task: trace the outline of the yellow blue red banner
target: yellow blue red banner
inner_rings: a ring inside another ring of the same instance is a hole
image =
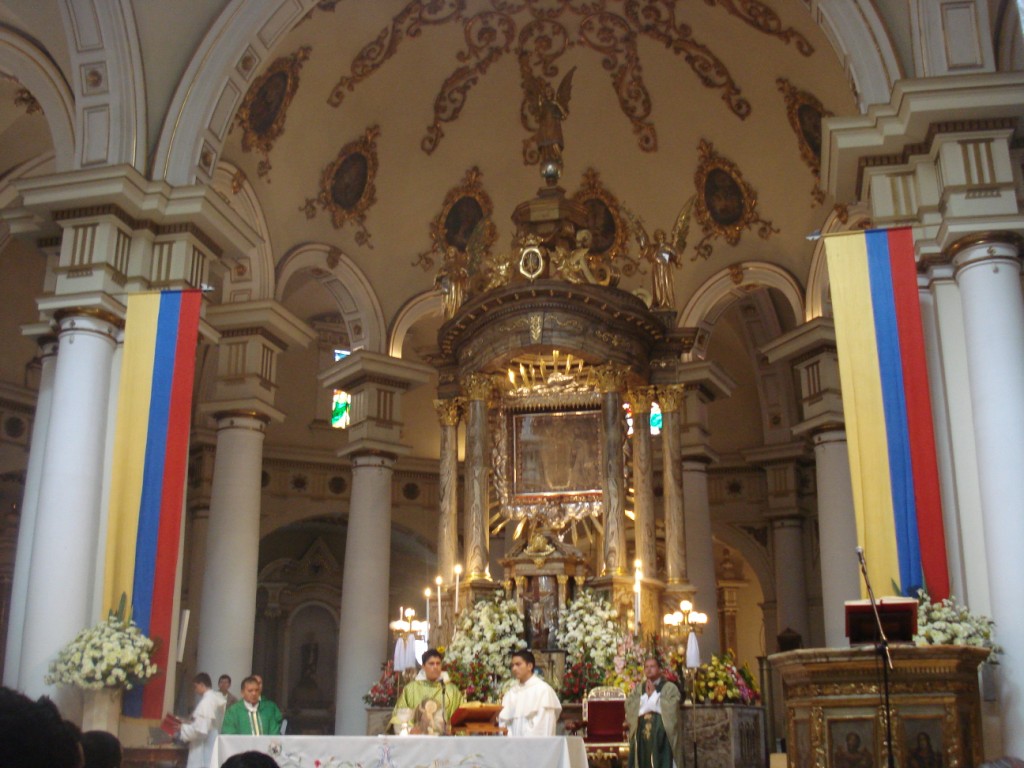
[[[112,471],[105,579],[105,603],[108,609],[116,607],[122,593],[127,595],[135,623],[156,642],[157,677],[143,687],[131,690],[124,700],[125,715],[161,718],[163,705],[179,555],[201,293],[197,291],[166,291],[131,295],[128,299]]]
[[[826,247],[859,546],[863,546],[873,587],[881,594],[912,594],[917,587],[926,586],[935,600],[949,595],[949,582],[923,332],[912,234],[909,228],[851,232],[827,237]]]

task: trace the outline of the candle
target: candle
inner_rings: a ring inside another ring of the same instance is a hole
[[[455,584],[454,609],[455,614],[458,614],[459,608],[459,599],[460,577],[462,572],[462,568],[461,564],[457,564],[454,566]]]
[[[635,570],[634,587],[634,608],[636,633],[639,638],[641,630],[641,591],[642,569],[642,562],[639,558],[634,561]]]
[[[429,628],[430,618],[430,604],[431,590],[428,586],[424,591],[425,603],[425,620]]]
[[[442,606],[441,602],[443,579],[439,574],[435,579],[435,583],[437,587],[437,621],[439,628],[443,622]]]

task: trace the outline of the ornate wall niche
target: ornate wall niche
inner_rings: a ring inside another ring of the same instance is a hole
[[[802,159],[812,170],[815,180],[811,193],[815,201],[820,204],[824,201],[825,193],[820,187],[821,140],[822,142],[821,124],[822,118],[833,116],[812,93],[795,88],[786,78],[777,78],[776,82],[780,91],[784,96],[788,120],[797,137]]]
[[[376,141],[380,134],[379,125],[367,127],[362,137],[343,146],[334,160],[322,169],[320,181],[320,192],[316,198],[308,198],[299,210],[303,211],[308,219],[316,215],[316,205],[330,212],[333,226],[338,229],[352,222],[357,228],[355,238],[357,243],[372,248],[369,232],[365,226],[366,211],[376,202],[375,180],[379,164]]]
[[[276,59],[261,76],[252,83],[235,118],[235,122],[243,131],[241,146],[244,152],[255,150],[263,156],[257,167],[258,177],[268,176],[271,166],[269,155],[275,141],[283,132],[287,111],[299,84],[299,74],[304,63],[310,57],[311,46],[303,46],[291,55]]]
[[[771,222],[760,218],[757,211],[757,196],[755,191],[744,179],[738,167],[732,162],[716,152],[711,142],[702,139],[699,146],[700,162],[694,178],[697,194],[695,213],[703,231],[703,237],[696,246],[693,259],[710,257],[713,249],[710,240],[720,237],[732,246],[738,244],[743,229],[757,227],[757,233],[763,240],[779,231]]]

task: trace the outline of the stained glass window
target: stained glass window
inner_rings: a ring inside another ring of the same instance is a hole
[[[651,404],[650,421],[650,431],[652,435],[660,435],[662,427],[662,413],[659,404],[655,402]],[[623,409],[625,410],[627,426],[627,435],[631,436],[633,433],[633,413],[630,403],[623,403]]]
[[[336,428],[343,429],[349,426],[351,418],[351,394],[343,390],[338,389],[334,389],[333,393],[331,413],[331,427]],[[334,349],[334,358],[335,362],[342,360],[350,354],[350,350]]]

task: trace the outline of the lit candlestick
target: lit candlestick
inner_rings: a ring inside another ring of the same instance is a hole
[[[428,626],[428,630],[429,632],[430,616],[430,606],[431,590],[428,586],[424,591],[425,603],[425,620]]]
[[[404,616],[404,606],[400,606],[399,611],[398,621],[400,622],[403,620]]]
[[[639,558],[634,561],[635,572],[634,585],[634,608],[636,632],[637,636],[640,637],[641,627],[641,594],[642,566],[642,562]]]
[[[442,606],[441,602],[443,579],[439,574],[435,579],[435,583],[437,587],[437,623],[440,628],[443,622]]]
[[[459,610],[459,601],[460,579],[462,568],[461,564],[457,564],[454,566],[455,584],[454,609],[455,614],[457,615]]]

